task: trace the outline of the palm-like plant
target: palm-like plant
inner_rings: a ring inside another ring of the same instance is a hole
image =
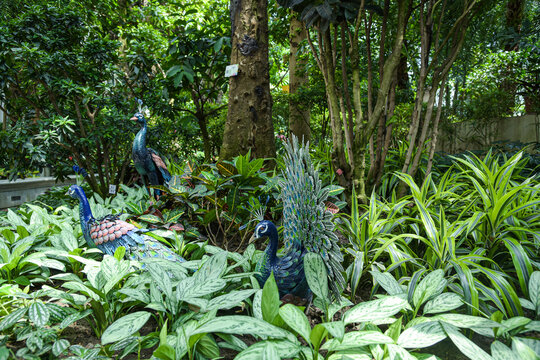
[[[411,256],[422,258],[424,269],[443,269],[447,276],[455,276],[459,281],[453,284],[455,290],[462,293],[472,312],[476,313],[481,309],[487,312],[492,312],[489,304],[493,304],[507,316],[515,316],[523,314],[516,289],[509,275],[516,274],[522,293],[527,294],[527,284],[532,268],[531,257],[538,252],[534,239],[538,236],[538,185],[531,185],[531,178],[518,182],[515,176],[520,165],[520,153],[514,156],[502,165],[489,153],[484,160],[473,158],[457,159],[462,175],[452,176],[449,170],[436,185],[429,176],[420,188],[409,175],[397,175],[411,188],[411,200],[415,203],[410,215],[413,220],[411,239],[416,239],[419,245],[415,248],[410,242]]]

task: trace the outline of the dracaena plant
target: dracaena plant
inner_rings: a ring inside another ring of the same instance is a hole
[[[408,217],[403,215],[403,208],[409,203],[406,199],[393,204],[380,201],[373,192],[368,206],[359,204],[353,188],[351,204],[351,213],[340,216],[339,228],[349,241],[351,246],[344,249],[352,258],[351,264],[347,269],[347,276],[351,289],[351,299],[355,296],[360,284],[360,280],[373,263],[377,262],[382,254],[389,256],[394,263],[402,263],[408,260],[414,261],[407,251],[407,245],[403,243],[403,239],[393,235],[402,228]]]
[[[490,257],[485,247],[480,243],[466,241],[475,237],[474,233],[484,215],[470,211],[475,204],[470,202],[465,208],[452,209],[453,199],[460,197],[454,191],[460,186],[454,186],[447,176],[443,176],[443,181],[436,185],[429,175],[420,188],[409,176],[398,174],[401,179],[409,185],[414,206],[410,209],[411,225],[412,233],[397,235],[407,237],[411,256],[422,259],[421,269],[443,269],[447,277],[454,275],[459,279],[461,290],[472,314],[478,314],[481,304],[484,312],[492,312],[482,304],[488,302],[508,316],[524,315],[519,301],[515,286],[509,281],[503,268]],[[523,274],[532,271],[527,254],[519,243],[510,239],[506,242],[511,246],[515,262]]]
[[[519,152],[509,159],[504,158],[503,164],[499,164],[501,159],[489,153],[481,160],[474,156],[456,159],[457,165],[462,171],[462,179],[471,185],[468,196],[473,206],[474,216],[477,222],[474,227],[471,236],[477,246],[485,249],[487,257],[502,265],[507,273],[514,275],[517,279],[522,292],[527,293],[527,283],[532,269],[531,260],[538,261],[538,238],[540,234],[540,184],[533,178],[522,179],[519,174],[524,162],[522,158],[523,153]]]

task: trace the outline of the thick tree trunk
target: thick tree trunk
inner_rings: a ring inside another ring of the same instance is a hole
[[[272,106],[269,83],[268,40],[268,31],[267,0],[252,0],[248,1],[232,0],[231,5],[232,33],[232,45],[231,64],[239,64],[238,75],[230,78],[228,112],[220,155],[221,159],[230,159],[235,156],[247,153],[250,148],[254,157],[266,158],[275,157],[275,139],[271,114]]]
[[[290,32],[289,76],[289,91],[290,95],[289,102],[289,127],[290,133],[295,135],[299,138],[309,142],[311,136],[310,119],[310,109],[304,102],[300,101],[296,95],[300,88],[307,85],[308,80],[308,76],[305,69],[306,61],[300,58],[299,54],[300,43],[306,39],[306,30],[303,23],[297,19],[298,13],[293,13],[291,17]]]

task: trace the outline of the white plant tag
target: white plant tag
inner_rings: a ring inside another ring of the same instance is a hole
[[[225,77],[228,77],[237,76],[238,72],[239,65],[238,64],[234,64],[232,65],[228,65],[226,68],[225,73]]]
[[[110,186],[109,184],[109,194],[115,194],[116,192],[116,185],[111,184]]]

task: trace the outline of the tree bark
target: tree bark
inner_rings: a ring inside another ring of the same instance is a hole
[[[228,112],[220,155],[221,159],[230,159],[235,156],[247,153],[250,149],[254,157],[267,158],[275,157],[275,138],[271,114],[272,108],[272,101],[269,84],[268,39],[268,31],[267,0],[231,0],[232,35],[232,45],[231,64],[239,64],[238,75],[230,78]]]
[[[463,45],[467,29],[471,20],[476,12],[475,7],[478,3],[474,1],[464,3],[462,12],[441,42],[439,31],[433,40],[433,19],[434,7],[439,3],[434,0],[429,0],[426,10],[423,5],[420,9],[421,51],[421,66],[416,95],[415,107],[413,111],[411,126],[408,137],[409,145],[402,171],[414,177],[418,169],[422,152],[426,141],[426,135],[432,120],[434,102],[439,86],[444,86],[446,78]],[[405,183],[400,182],[397,193],[400,198],[405,195],[406,189]],[[424,98],[428,75],[431,75],[431,82],[427,101]],[[445,2],[442,2],[441,21],[444,14]],[[447,48],[446,54],[441,61],[441,52]],[[423,115],[423,102],[427,102],[427,107]],[[423,121],[423,126],[419,139],[418,132]],[[416,153],[413,158],[414,150]]]
[[[289,127],[290,133],[305,141],[309,141],[311,137],[310,118],[310,109],[303,102],[298,99],[297,92],[308,83],[308,76],[305,67],[307,65],[305,59],[301,59],[299,50],[301,42],[307,39],[306,30],[303,23],[297,18],[298,14],[293,13],[291,17],[290,32],[289,74]]]

